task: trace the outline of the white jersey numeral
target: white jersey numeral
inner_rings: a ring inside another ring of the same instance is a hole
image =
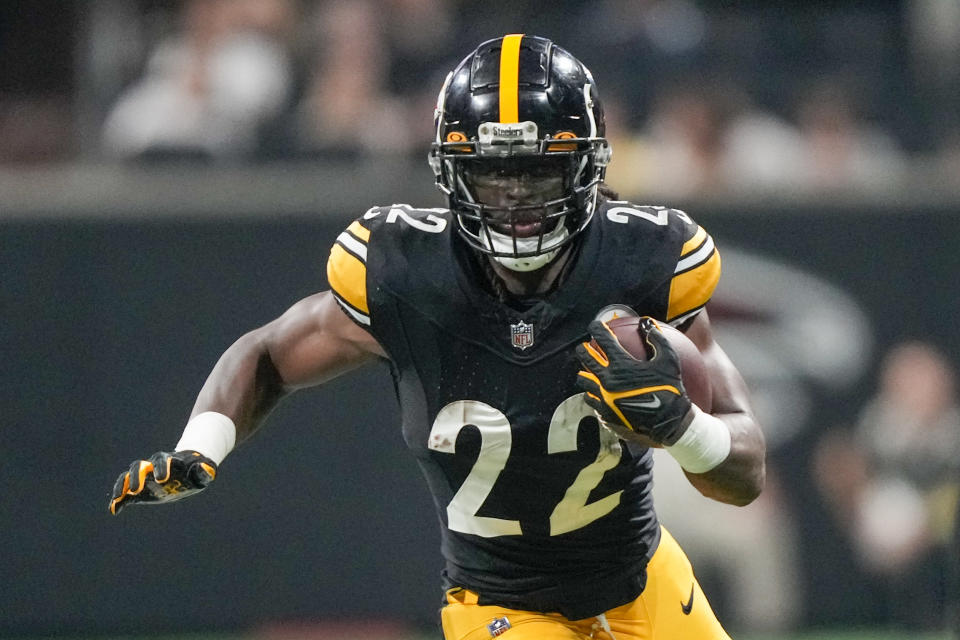
[[[421,219],[413,217],[410,213],[413,210],[407,205],[393,205],[389,210],[385,219],[386,223],[395,223],[400,220],[412,227],[424,232],[435,233],[441,233],[446,230],[447,223],[446,219],[435,213],[429,213]],[[362,218],[367,219],[375,218],[382,214],[382,210],[375,207],[367,211]],[[428,211],[441,213],[445,210],[439,209],[425,209]]]
[[[689,224],[694,224],[685,212],[679,210],[661,206],[646,207],[654,211],[647,211],[635,208],[631,206],[615,206],[607,210],[606,215],[610,221],[621,224],[625,224],[629,222],[631,216],[649,221],[659,226],[665,226],[669,224],[669,216],[672,211],[675,215]]]
[[[587,500],[590,494],[600,483],[604,474],[618,464],[622,456],[622,449],[618,438],[608,428],[599,427],[600,449],[594,462],[582,469],[550,516],[550,535],[558,535],[578,529],[609,513],[620,503],[622,490],[587,505]],[[585,417],[594,415],[593,411],[583,400],[583,393],[564,401],[556,410],[551,421],[548,436],[548,454],[577,451],[577,433],[580,420]]]
[[[454,454],[457,435],[467,425],[477,426],[481,436],[480,452],[468,476],[447,507],[448,525],[451,530],[486,537],[523,534],[519,520],[501,519],[476,515],[491,492],[508,459],[512,444],[511,426],[507,417],[499,410],[481,402],[465,400],[448,404],[438,414],[432,426],[428,442],[429,449]],[[587,505],[588,496],[598,485],[607,471],[617,466],[623,454],[618,438],[607,429],[599,427],[600,449],[596,460],[581,470],[550,516],[550,535],[558,535],[578,529],[609,513],[620,503],[622,490]],[[547,450],[549,455],[577,450],[577,431],[581,419],[593,415],[592,409],[583,401],[583,393],[566,399],[553,413],[547,435]]]
[[[481,447],[478,457],[469,474],[447,507],[448,525],[450,529],[483,537],[491,537],[522,534],[519,521],[477,516],[477,512],[490,493],[497,478],[505,466],[511,449],[512,439],[510,423],[502,412],[484,403],[477,401],[458,401],[447,405],[439,412],[432,426],[428,445],[431,449],[447,453],[455,453],[455,443],[460,430],[469,424],[476,426],[481,433]]]

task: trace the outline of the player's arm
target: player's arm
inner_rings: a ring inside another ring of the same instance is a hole
[[[712,428],[725,427],[729,432],[729,451],[721,462],[707,471],[695,473],[685,469],[686,477],[703,495],[730,504],[745,505],[753,501],[763,489],[765,478],[765,440],[761,429],[751,409],[747,387],[740,373],[716,341],[706,311],[701,311],[685,333],[701,352],[710,375],[713,399],[711,412],[705,419],[717,419]]]
[[[274,321],[241,337],[221,356],[198,395],[190,418],[211,411],[228,416],[235,424],[237,441],[243,440],[258,428],[263,419],[282,397],[297,389],[323,383],[385,353],[375,339],[351,320],[341,309],[330,292],[322,292],[299,301]]]
[[[765,471],[765,445],[762,433],[751,411],[745,384],[739,373],[713,338],[707,313],[701,311],[687,328],[687,335],[700,351],[710,379],[713,407],[699,407],[693,404],[684,387],[679,357],[666,336],[651,318],[641,319],[639,328],[654,355],[647,359],[634,359],[604,323],[595,320],[588,328],[599,350],[586,343],[576,347],[583,369],[578,375],[578,384],[585,392],[585,400],[597,413],[599,419],[622,438],[649,446],[662,446],[676,459],[694,486],[708,497],[731,504],[746,505],[756,498],[763,487]]]
[[[320,384],[385,353],[374,338],[347,317],[329,291],[300,300],[276,320],[241,337],[225,351],[203,385],[181,439],[172,452],[158,452],[146,460],[137,460],[116,481],[110,503],[110,512],[117,513],[127,504],[167,502],[190,495],[206,487],[215,477],[219,464],[236,443],[252,434],[281,398],[299,388]]]

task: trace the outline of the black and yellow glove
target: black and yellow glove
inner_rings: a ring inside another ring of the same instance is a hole
[[[608,425],[625,427],[631,432],[639,434],[660,445],[672,445],[681,437],[692,419],[692,403],[686,393],[681,379],[679,357],[653,319],[646,317],[641,319],[638,327],[653,355],[648,360],[638,360],[623,348],[612,331],[605,323],[598,320],[591,322],[587,329],[601,350],[586,342],[577,346],[576,353],[584,369],[578,373],[577,386],[586,393],[586,401],[597,413],[600,419]]]
[[[128,471],[121,474],[115,483],[109,505],[110,512],[116,516],[126,505],[171,502],[191,495],[207,487],[216,478],[217,464],[201,454],[193,451],[178,451],[176,452],[158,452],[146,460],[138,460],[132,463]]]

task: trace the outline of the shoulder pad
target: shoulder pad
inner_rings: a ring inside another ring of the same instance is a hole
[[[683,242],[679,250],[670,286],[667,314],[667,322],[678,325],[699,312],[711,298],[721,275],[721,260],[713,239],[705,230],[683,213],[684,222],[682,233]]]
[[[331,250],[327,265],[328,282],[336,298],[345,311],[357,322],[366,327],[371,325],[371,302],[368,296],[370,259],[375,252],[382,258],[372,264],[383,264],[385,255],[397,255],[405,250],[400,248],[428,237],[435,238],[446,231],[450,221],[449,210],[432,208],[415,208],[405,204],[372,207],[340,234]],[[380,282],[376,273],[373,280]]]
[[[696,314],[709,300],[717,284],[720,274],[720,259],[710,235],[687,214],[681,210],[662,206],[638,205],[625,201],[606,201],[598,212],[602,224],[620,239],[615,246],[617,252],[625,256],[634,256],[643,263],[645,272],[655,269],[660,276],[653,276],[661,282],[669,281],[665,307],[662,311],[664,320],[675,325]]]
[[[327,264],[327,278],[332,291],[337,301],[350,317],[362,325],[370,326],[370,319],[366,285],[367,267],[367,250],[371,234],[369,226],[365,226],[360,219],[352,223],[345,231],[340,234],[331,249]]]

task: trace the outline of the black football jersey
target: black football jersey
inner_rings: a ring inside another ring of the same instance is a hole
[[[631,448],[599,424],[575,384],[579,367],[573,347],[588,338],[586,327],[602,307],[614,303],[628,304],[642,314],[678,325],[698,312],[709,300],[720,274],[720,258],[709,235],[680,210],[609,201],[602,203],[582,237],[579,251],[558,288],[522,311],[503,303],[484,286],[484,275],[455,232],[456,219],[445,209],[415,209],[403,204],[372,208],[339,236],[328,259],[328,281],[343,310],[378,340],[388,354],[401,409],[403,436],[423,470],[441,520],[445,587],[465,587],[480,594],[480,604],[498,604],[519,609],[560,612],[573,620],[592,616],[635,599],[645,585],[645,567],[660,537],[651,495],[652,456],[646,448]]]

